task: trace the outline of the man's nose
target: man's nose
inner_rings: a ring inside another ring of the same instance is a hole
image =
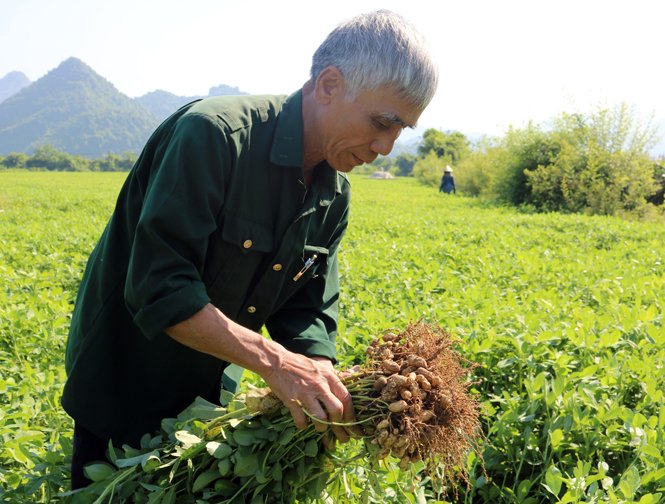
[[[373,140],[370,145],[370,149],[375,152],[383,156],[389,155],[393,148],[395,142],[401,133],[401,128],[396,131],[389,131]]]

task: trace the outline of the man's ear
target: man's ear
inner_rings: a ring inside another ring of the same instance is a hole
[[[322,105],[326,105],[336,99],[340,98],[345,93],[345,84],[343,76],[337,67],[333,66],[329,66],[320,73],[316,80],[314,94],[316,100]]]

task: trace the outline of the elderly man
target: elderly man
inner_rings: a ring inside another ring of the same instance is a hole
[[[348,222],[350,188],[345,172],[390,152],[403,127],[413,127],[436,91],[438,74],[421,35],[406,20],[386,10],[355,17],[336,28],[314,54],[310,80],[291,96],[245,96],[212,98],[188,104],[169,117],[152,135],[123,186],[113,214],[86,267],[74,311],[66,354],[67,381],[61,403],[75,421],[73,487],[84,486],[83,464],[103,457],[107,443],[136,445],[143,433],[157,431],[162,418],[176,415],[198,396],[217,402],[221,386],[234,391],[243,367],[257,373],[289,408],[299,429],[309,424],[303,408],[317,418],[341,423],[355,420],[350,396],[334,369],[339,295],[337,250]],[[340,442],[348,441],[349,433],[339,426],[332,431]],[[264,325],[272,339],[258,334]]]

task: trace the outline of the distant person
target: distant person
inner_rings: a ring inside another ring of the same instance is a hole
[[[441,180],[439,191],[448,194],[452,192],[456,195],[456,186],[453,175],[452,176],[453,170],[450,166],[446,166],[444,170],[444,174]]]

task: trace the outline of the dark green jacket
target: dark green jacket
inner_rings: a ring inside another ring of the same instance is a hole
[[[225,362],[177,343],[162,331],[192,316],[210,302],[241,325],[259,332],[264,324],[272,338],[293,352],[335,359],[339,288],[336,251],[347,225],[350,197],[349,180],[324,162],[316,167],[313,189],[306,191],[302,170],[302,96],[300,91],[290,96],[245,96],[212,98],[188,104],[165,121],[150,138],[121,190],[113,215],[88,262],[77,298],[66,351],[67,380],[62,399],[63,408],[78,422],[94,434],[117,445],[137,443],[142,434],[158,429],[162,418],[176,415],[198,395],[217,402]],[[297,282],[292,279],[314,253],[318,255],[314,264]],[[234,390],[238,376],[226,371],[223,385]]]

